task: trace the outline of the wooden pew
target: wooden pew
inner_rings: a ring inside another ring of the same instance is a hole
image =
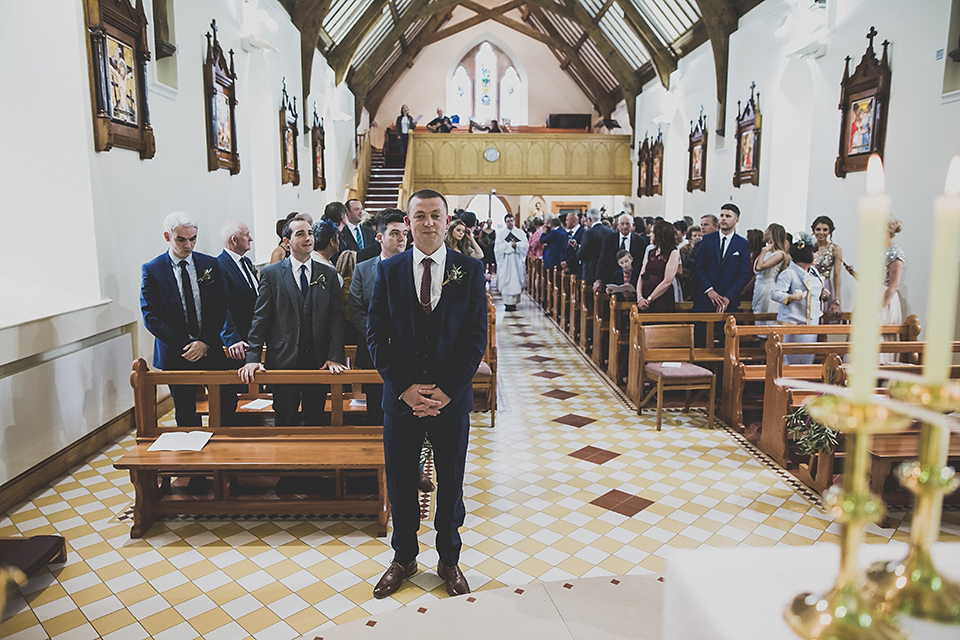
[[[561,331],[568,334],[571,321],[570,311],[571,311],[570,299],[576,276],[572,274],[563,272],[560,278],[559,296],[556,307],[556,319]]]
[[[630,321],[632,310],[637,309],[636,299],[627,299],[621,294],[611,294],[609,303],[608,322],[609,322],[608,337],[607,374],[616,385],[621,386],[621,377],[620,373],[621,365],[625,364],[629,349],[630,331]]]
[[[725,340],[724,350],[720,416],[728,424],[742,430],[744,426],[742,399],[747,381],[761,382],[765,379],[764,352],[757,353],[756,349],[744,349],[745,340],[754,340],[774,332],[780,335],[797,334],[816,335],[819,341],[826,341],[831,336],[849,336],[851,329],[850,324],[812,325],[742,325],[733,317],[729,317],[724,326]],[[886,334],[896,334],[901,341],[916,341],[921,329],[916,316],[911,314],[902,325],[881,326],[881,331]]]
[[[383,382],[376,371],[353,370],[338,374],[322,371],[269,371],[257,373],[257,381],[263,384],[329,384],[331,397],[331,427],[221,426],[219,386],[236,384],[236,371],[150,371],[142,358],[133,363],[131,382],[134,389],[138,444],[114,464],[116,468],[130,471],[136,494],[131,537],[142,537],[159,516],[177,514],[218,515],[341,514],[345,513],[378,515],[378,536],[386,535],[389,506],[387,498],[381,427],[343,427],[343,390],[354,384],[374,384]],[[147,450],[151,443],[164,432],[181,430],[175,427],[162,427],[158,424],[156,386],[164,384],[206,384],[210,389],[209,426],[206,430],[214,434],[201,452],[152,452]],[[334,477],[334,497],[298,496],[256,499],[249,495],[239,496],[232,478],[252,475],[325,475]],[[169,485],[169,477],[195,475],[213,478],[214,497],[210,499],[171,500],[161,488]],[[347,479],[360,470],[377,478],[377,496],[348,494]]]
[[[567,314],[568,322],[568,328],[567,333],[571,340],[576,343],[578,339],[580,331],[581,313],[581,297],[583,290],[582,282],[579,277],[574,275],[571,280],[570,285]]]
[[[641,312],[634,306],[630,314],[630,323],[627,358],[627,396],[637,403],[642,399],[642,390],[637,388],[639,379],[639,326],[645,324],[695,323],[700,322],[706,323],[706,346],[694,348],[694,363],[713,369],[722,362],[724,355],[723,348],[717,345],[715,339],[720,333],[727,318],[733,316],[739,324],[751,324],[756,321],[768,321],[775,320],[777,314],[754,314],[750,311],[739,311],[723,313],[705,313],[681,311],[673,313],[655,313]],[[688,304],[680,308],[690,308]],[[762,351],[757,347],[756,352]]]
[[[609,322],[610,300],[611,296],[603,291],[593,294],[592,342],[591,358],[600,368],[604,368],[604,361],[608,354]]]
[[[810,397],[818,394],[808,391],[788,388],[777,383],[777,378],[785,378],[815,381],[821,381],[826,374],[824,364],[799,365],[795,364],[785,365],[783,359],[784,354],[811,355],[828,358],[832,355],[839,356],[849,353],[850,342],[782,343],[782,337],[776,333],[771,333],[766,342],[767,359],[765,366],[764,397],[762,423],[758,447],[786,469],[792,465],[784,416]],[[924,342],[882,342],[879,346],[881,353],[922,353]]]
[[[580,285],[579,306],[578,310],[579,320],[578,344],[583,352],[588,355],[591,351],[592,345],[594,291],[591,283],[581,281]]]
[[[487,341],[483,358],[476,374],[473,379],[473,383],[475,394],[479,389],[483,399],[479,404],[475,398],[473,411],[490,411],[491,427],[494,427],[497,408],[497,366],[496,323],[496,309],[489,294],[487,294],[487,320],[488,324]]]

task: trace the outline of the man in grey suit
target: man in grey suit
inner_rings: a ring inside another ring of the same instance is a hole
[[[605,238],[616,234],[613,230],[600,223],[601,214],[597,208],[589,208],[585,214],[585,225],[589,228],[584,232],[582,241],[578,250],[578,257],[582,265],[581,279],[592,286],[595,291],[599,291],[603,285],[603,279],[607,274],[599,273],[599,266]]]
[[[393,208],[382,210],[378,217],[376,241],[382,249],[380,254],[357,264],[354,270],[348,297],[348,305],[351,316],[351,321],[360,336],[366,336],[367,313],[373,293],[378,263],[402,253],[406,247],[406,234],[405,215],[402,210]],[[363,390],[366,396],[367,419],[370,424],[383,425],[382,394],[382,385],[363,385]],[[365,340],[359,340],[357,346],[356,367],[360,369],[371,369],[375,368]]]
[[[314,240],[311,225],[304,220],[293,219],[284,227],[283,236],[289,240],[291,256],[263,269],[261,274],[256,304],[248,340],[247,362],[239,371],[240,379],[247,384],[253,382],[257,371],[268,369],[327,369],[335,374],[345,370],[344,340],[345,318],[337,271],[310,258]],[[276,425],[320,425],[326,396],[326,385],[276,385],[273,390]],[[268,346],[265,365],[259,364],[264,344]],[[302,418],[298,419],[297,410],[302,403]]]

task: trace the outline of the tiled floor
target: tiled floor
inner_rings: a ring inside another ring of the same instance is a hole
[[[704,413],[666,412],[662,432],[654,430],[651,412],[638,419],[630,405],[525,297],[518,312],[498,318],[501,407],[496,429],[489,429],[489,415],[474,414],[465,490],[468,514],[462,535],[465,543],[461,566],[475,591],[585,578],[662,573],[665,558],[675,549],[708,546],[804,545],[837,539],[837,529],[828,517],[750,451],[744,440],[722,429],[708,429]],[[374,537],[375,523],[304,518],[277,519],[169,520],[156,524],[142,540],[130,540],[128,525],[117,518],[134,499],[128,475],[111,466],[134,442],[130,435],[0,519],[0,536],[60,533],[68,538],[69,562],[40,572],[9,604],[0,634],[12,638],[224,638],[312,638],[348,621],[369,620],[405,605],[428,608],[446,595],[431,568],[437,564],[430,523],[423,523],[422,571],[390,599],[372,600],[371,590],[392,555],[386,540]],[[895,512],[896,529],[869,528],[867,541],[906,540],[909,523]],[[960,513],[945,512],[942,540],[960,540]]]

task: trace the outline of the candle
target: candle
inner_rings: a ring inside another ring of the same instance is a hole
[[[957,244],[960,237],[960,156],[955,155],[950,162],[944,194],[936,198],[934,206],[934,232],[931,265],[929,273],[932,285],[928,295],[927,314],[925,320],[924,374],[931,385],[942,385],[948,381],[952,355],[951,343],[954,335],[959,278]]]
[[[884,252],[888,238],[888,219],[890,211],[890,197],[884,192],[884,178],[881,158],[873,154],[868,161],[866,192],[858,201],[859,229],[857,289],[851,334],[851,366],[850,383],[854,402],[865,403],[876,385],[876,369],[878,362],[880,334],[878,319],[882,301],[885,278]]]

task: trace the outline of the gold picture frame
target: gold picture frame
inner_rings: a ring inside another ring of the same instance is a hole
[[[741,104],[738,100],[738,109],[736,134],[737,148],[733,185],[738,188],[743,184],[759,185],[762,117],[760,111],[760,93],[755,91],[756,83],[751,83],[751,92],[750,97],[741,111]]]
[[[884,142],[891,81],[891,71],[888,60],[888,48],[890,41],[882,41],[882,57],[877,59],[873,44],[877,31],[872,26],[867,35],[868,47],[852,75],[849,72],[850,56],[846,57],[840,102],[841,120],[839,152],[835,165],[835,174],[842,179],[847,173],[866,170],[868,158],[875,153],[883,157]]]
[[[291,183],[295,186],[299,185],[300,181],[299,163],[297,145],[299,133],[298,126],[298,115],[296,109],[295,98],[291,99],[287,93],[285,77],[283,83],[280,111],[279,109],[280,128],[281,184]]]
[[[686,189],[689,193],[695,190],[706,191],[707,149],[708,140],[707,119],[702,105],[698,121],[691,121],[691,131],[689,136],[688,155],[688,177]]]
[[[236,74],[234,68],[234,50],[229,50],[229,62],[218,40],[216,22],[215,18],[211,23],[211,31],[206,33],[207,43],[206,58],[203,66],[207,144],[208,171],[216,171],[222,168],[227,168],[232,176],[240,173],[240,163],[237,139],[236,108]]]

